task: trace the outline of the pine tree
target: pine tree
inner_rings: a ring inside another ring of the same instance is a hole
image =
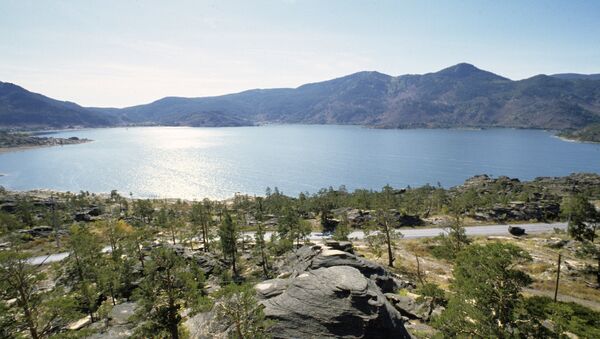
[[[211,207],[211,203],[209,199],[204,199],[203,203],[195,203],[192,205],[192,209],[190,213],[190,220],[195,230],[199,227],[201,229],[202,237],[203,250],[208,253],[209,249],[210,229],[212,222]]]
[[[257,301],[255,297],[255,292],[252,286],[248,285],[239,285],[231,284],[224,287],[220,293],[221,297],[220,301],[216,303],[215,308],[217,318],[226,323],[231,325],[233,329],[232,337],[238,339],[261,339],[269,337],[266,331],[270,323],[265,318],[263,308]]]
[[[336,227],[333,235],[333,239],[346,241],[348,240],[348,236],[351,232],[350,225],[348,218],[347,213],[343,213],[341,216],[341,220],[340,221]]]
[[[67,270],[75,283],[75,287],[81,298],[81,302],[83,307],[89,315],[93,323],[95,321],[94,314],[98,306],[96,302],[99,292],[97,288],[98,284],[98,275],[103,260],[101,252],[101,247],[99,239],[89,231],[86,226],[75,226],[71,227],[70,234],[69,248],[71,253],[67,265]]]
[[[393,253],[397,243],[397,240],[401,238],[402,234],[394,229],[399,225],[397,219],[394,213],[388,209],[383,209],[381,208],[375,211],[375,216],[369,227],[365,231],[366,239],[369,246],[375,253],[378,257],[382,256],[381,248],[383,245],[387,249],[388,263],[388,267],[394,267],[395,257]]]
[[[259,197],[256,200],[257,209],[255,215],[257,230],[255,234],[255,240],[256,244],[255,251],[260,261],[260,265],[263,270],[263,274],[266,278],[270,278],[269,267],[269,263],[268,261],[269,257],[266,244],[264,228],[263,221],[264,216],[263,211],[263,198]]]
[[[27,261],[27,256],[22,252],[19,244],[15,243],[13,249],[5,251],[0,251],[0,299],[6,300],[12,298],[16,300],[12,307],[0,302],[0,324],[2,328],[0,334],[10,334],[10,338],[19,327],[26,328],[33,339],[46,337],[58,324],[65,324],[78,316],[74,300],[66,296],[60,287],[49,292],[39,291],[40,283],[46,280],[46,276],[41,270],[39,266],[30,265]]]
[[[511,337],[511,331],[517,327],[516,310],[522,299],[520,292],[522,288],[530,284],[532,280],[527,274],[514,268],[518,264],[531,260],[527,252],[512,244],[493,243],[485,245],[472,245],[459,252],[454,269],[454,279],[451,285],[453,295],[448,303],[448,307],[435,322],[436,326],[445,334],[452,337]]]
[[[239,232],[236,224],[233,220],[229,212],[226,208],[223,213],[221,224],[219,228],[219,235],[223,252],[224,258],[230,262],[231,262],[232,269],[234,277],[238,276],[237,258],[238,248],[237,241],[239,237]]]
[[[199,305],[206,303],[204,296],[204,277],[201,270],[188,266],[185,261],[170,248],[160,247],[152,250],[148,264],[144,271],[144,277],[137,292],[137,300],[140,307],[138,314],[146,322],[138,329],[136,334],[142,337],[163,337],[167,336],[173,339],[178,339],[180,335],[179,325],[182,319],[180,312],[183,308],[198,309]]]
[[[581,194],[577,194],[563,199],[561,206],[561,213],[568,221],[568,230],[570,235],[577,240],[582,241],[587,240],[594,242],[597,230],[600,225],[600,213],[595,209],[594,205],[590,203],[587,197]]]

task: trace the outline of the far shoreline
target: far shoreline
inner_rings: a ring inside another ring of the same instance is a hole
[[[93,140],[84,139],[80,139],[81,142],[64,144],[59,144],[37,145],[20,146],[10,147],[0,147],[0,154],[4,154],[8,153],[19,152],[36,149],[63,146],[77,145],[92,142]]]

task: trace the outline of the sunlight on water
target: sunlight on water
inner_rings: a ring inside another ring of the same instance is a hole
[[[399,187],[441,183],[447,187],[459,184],[471,176],[484,173],[530,179],[539,176],[567,175],[573,172],[600,172],[600,145],[563,142],[545,131],[501,129],[476,131],[458,130],[378,130],[349,126],[315,126],[289,125],[254,127],[228,128],[154,127],[99,129],[63,132],[56,135],[66,137],[75,136],[93,139],[91,143],[0,154],[0,185],[19,190],[42,188],[76,192],[80,191],[105,192],[116,189],[126,196],[131,192],[138,197],[199,199],[230,197],[237,192],[262,195],[267,186],[277,187],[285,193],[314,192],[323,187],[345,185],[350,189],[361,188],[378,189],[387,184]]]
[[[194,129],[171,127],[164,127],[159,129],[153,128],[141,128],[139,132],[139,142],[146,144],[146,146],[164,150],[193,149],[213,147],[223,143],[223,137],[228,135],[221,129]]]

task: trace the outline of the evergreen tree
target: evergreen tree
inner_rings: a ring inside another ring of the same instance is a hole
[[[516,309],[522,298],[520,292],[522,288],[530,284],[532,280],[527,274],[514,268],[518,264],[531,260],[527,252],[512,244],[493,243],[485,245],[472,245],[459,252],[454,269],[454,279],[451,285],[452,296],[449,301],[448,307],[434,323],[446,335],[454,337],[511,337],[512,331],[517,328]]]
[[[36,339],[45,337],[59,324],[63,325],[78,316],[73,299],[66,296],[61,288],[55,288],[52,292],[40,291],[40,285],[47,277],[41,270],[39,266],[30,265],[27,261],[27,257],[21,250],[19,244],[15,244],[13,249],[5,251],[0,251],[0,299],[5,300],[15,298],[15,302],[12,307],[0,302],[0,324],[2,328],[0,334],[10,338],[22,327],[27,329],[31,338]]]
[[[151,201],[147,199],[148,200],[140,200],[142,199],[134,201],[134,215],[140,219],[143,223],[148,224],[151,222],[154,214],[154,208]]]
[[[190,220],[197,234],[197,229],[200,228],[202,235],[202,239],[203,249],[205,252],[209,252],[210,229],[212,222],[211,207],[211,203],[209,199],[204,199],[203,203],[195,203],[192,205],[192,209],[190,213]]]
[[[392,251],[396,248],[397,240],[401,238],[402,234],[394,229],[398,226],[398,222],[394,212],[393,212],[388,209],[381,209],[381,208],[375,211],[375,216],[373,220],[365,231],[366,240],[370,248],[378,257],[382,257],[382,252],[381,248],[384,247],[387,249],[388,263],[388,267],[394,267],[395,256]]]
[[[23,224],[30,227],[34,226],[33,204],[31,202],[29,198],[23,198],[17,200],[16,213],[20,220]]]
[[[561,206],[561,213],[568,221],[568,230],[570,235],[577,240],[582,241],[587,240],[594,242],[597,230],[600,223],[600,213],[595,209],[594,205],[590,203],[587,197],[581,194],[577,194],[564,198]]]
[[[299,246],[301,240],[305,239],[308,234],[309,236],[311,229],[310,224],[300,218],[297,212],[293,207],[288,205],[283,209],[283,215],[280,219],[278,225],[278,234],[284,248],[289,249],[293,248],[294,241]]]
[[[219,235],[223,252],[224,258],[230,262],[231,264],[234,277],[238,276],[237,258],[238,248],[237,241],[239,237],[239,232],[236,224],[233,220],[229,211],[225,208],[223,215],[220,227],[219,228]]]
[[[239,285],[231,284],[224,287],[222,291],[219,293],[222,297],[215,307],[217,318],[231,325],[233,329],[231,337],[238,339],[261,339],[269,337],[266,331],[269,324],[266,320],[264,314],[262,307],[257,301],[255,297],[255,291],[251,285]]]
[[[269,257],[265,239],[265,235],[263,221],[264,216],[263,213],[263,198],[259,197],[256,200],[257,209],[255,215],[257,230],[255,234],[255,241],[256,243],[255,252],[259,259],[259,263],[263,270],[263,274],[266,278],[270,278],[269,267],[269,263],[268,261]]]
[[[184,308],[190,308],[196,311],[200,305],[206,302],[204,296],[204,277],[200,270],[194,267],[188,267],[184,259],[180,257],[171,249],[163,247],[152,249],[149,261],[144,271],[144,277],[137,291],[136,298],[140,307],[138,314],[145,321],[139,328],[136,334],[143,337],[169,337],[173,339],[178,339],[181,335],[179,326],[182,320],[180,312]]]
[[[69,248],[71,253],[67,265],[67,272],[72,279],[75,289],[79,295],[82,307],[88,314],[92,322],[95,322],[94,313],[99,305],[96,302],[99,294],[98,287],[99,283],[98,276],[103,260],[101,252],[101,246],[98,237],[92,234],[86,226],[74,225],[70,231],[70,235]]]
[[[333,235],[333,239],[346,241],[348,240],[348,236],[351,232],[350,225],[348,218],[347,213],[343,213],[341,216],[341,220],[340,221],[336,227]]]

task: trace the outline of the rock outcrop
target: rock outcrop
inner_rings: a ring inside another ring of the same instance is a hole
[[[124,302],[126,303],[119,304],[113,307],[108,318],[109,322],[96,322],[90,327],[98,331],[89,338],[98,339],[120,339],[131,338],[134,331],[135,322],[132,318],[136,310],[137,304],[132,302]]]
[[[488,221],[506,221],[510,220],[521,221],[528,221],[532,220],[541,221],[555,220],[559,218],[560,214],[560,206],[558,202],[546,201],[522,202],[516,201],[503,205],[498,204],[488,209],[482,208],[476,210],[471,216],[472,217],[477,220]]]
[[[276,324],[269,330],[275,338],[297,338],[301,337],[338,338],[410,338],[409,334],[404,328],[400,313],[393,307],[373,281],[365,277],[358,269],[348,266],[334,266],[307,271],[293,278],[288,279],[286,289],[281,289],[286,283],[266,281],[255,286],[260,297],[267,298],[261,301],[265,307],[264,311],[267,318],[274,320]],[[281,292],[273,297],[274,291]],[[272,283],[279,287],[274,289]]]
[[[415,319],[427,321],[433,315],[439,315],[444,308],[442,306],[438,306],[432,309],[431,298],[426,297],[421,300],[415,294],[405,295],[401,295],[389,293],[384,294],[388,300],[402,315],[410,319]]]
[[[409,338],[410,336],[404,327],[402,316],[385,297],[384,292],[395,292],[398,288],[411,285],[402,281],[377,264],[348,252],[322,245],[305,246],[290,254],[279,263],[278,278],[264,281],[255,286],[260,303],[265,307],[264,311],[267,318],[275,321],[270,331],[275,338],[298,338],[302,337],[329,338]]]
[[[336,219],[328,219],[333,223],[337,224],[344,214],[350,225],[355,228],[361,228],[365,226],[373,220],[373,211],[367,210],[362,210],[351,208],[340,208],[331,211],[335,218]],[[424,225],[424,221],[417,215],[411,215],[395,210],[391,210],[394,216],[396,222],[399,227],[406,226],[417,226]],[[398,190],[399,194],[403,194],[407,190]]]
[[[386,270],[383,266],[348,252],[334,249],[328,246],[322,245],[314,245],[312,246],[304,246],[288,254],[278,265],[277,271],[280,277],[295,277],[309,270],[338,266],[349,266],[357,269],[366,277],[375,282],[378,287],[385,293],[397,291],[400,288],[412,287],[411,283],[407,281],[403,281]]]

